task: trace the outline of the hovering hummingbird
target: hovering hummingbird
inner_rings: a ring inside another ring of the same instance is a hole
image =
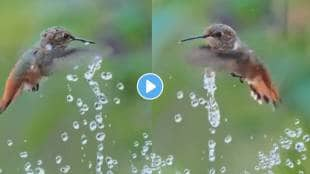
[[[63,57],[67,56],[79,51],[79,49],[75,48],[68,48],[69,43],[73,41],[79,41],[84,43],[85,45],[90,44],[95,44],[94,42],[74,37],[71,33],[60,27],[51,27],[41,33],[41,38],[39,42],[39,45],[32,48],[25,52],[14,66],[9,75],[6,82],[2,98],[0,101],[0,113],[6,110],[9,105],[20,93],[24,89],[35,91],[39,91],[39,83],[41,78],[45,76],[49,76],[51,73],[53,68],[54,60]]]
[[[270,76],[266,68],[260,61],[253,51],[240,41],[234,29],[227,25],[223,24],[213,24],[207,28],[204,34],[200,36],[193,37],[181,40],[180,43],[187,41],[198,39],[206,39],[207,44],[196,49],[194,49],[192,53],[189,57],[190,62],[197,65],[207,66],[215,71],[219,71],[223,70],[229,73],[234,77],[237,77],[243,83],[244,81],[249,85],[251,92],[252,97],[261,104],[263,100],[267,103],[271,102],[275,106],[280,101],[280,97],[278,91],[272,83]]]

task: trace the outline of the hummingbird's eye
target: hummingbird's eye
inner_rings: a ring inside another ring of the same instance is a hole
[[[69,34],[65,33],[63,37],[64,39],[68,39],[70,37]]]
[[[217,32],[213,34],[214,37],[218,37],[218,38],[222,36],[222,32]]]

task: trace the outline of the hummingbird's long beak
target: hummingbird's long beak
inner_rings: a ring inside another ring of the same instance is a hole
[[[72,40],[75,41],[79,41],[85,43],[83,44],[88,44],[86,43],[91,44],[95,44],[95,42],[83,39],[79,38],[72,37]]]
[[[199,39],[203,39],[208,37],[210,35],[205,34],[207,35],[196,36],[184,39],[179,42],[181,43],[192,40]]]

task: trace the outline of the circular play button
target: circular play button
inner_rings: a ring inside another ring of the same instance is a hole
[[[147,73],[145,74],[144,74],[138,79],[137,84],[137,90],[139,95],[144,99],[149,100],[153,100],[157,98],[162,94],[164,86],[162,79],[156,74],[152,73]]]

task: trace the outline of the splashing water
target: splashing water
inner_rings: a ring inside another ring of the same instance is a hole
[[[309,142],[309,138],[308,140],[309,135],[308,134],[304,134],[302,128],[298,127],[299,121],[299,120],[295,121],[294,128],[287,128],[283,131],[283,135],[280,136],[278,140],[274,143],[271,150],[266,154],[261,151],[258,152],[258,164],[253,168],[257,171],[266,171],[270,173],[273,173],[272,169],[277,166],[283,165],[291,169],[301,165],[303,160],[304,162],[307,158],[307,157],[306,153],[307,149],[305,144]],[[289,158],[281,157],[281,153],[286,151],[291,151],[296,152],[294,153],[298,155],[298,157],[293,159]],[[304,171],[300,170],[299,169],[299,173],[304,173]]]

